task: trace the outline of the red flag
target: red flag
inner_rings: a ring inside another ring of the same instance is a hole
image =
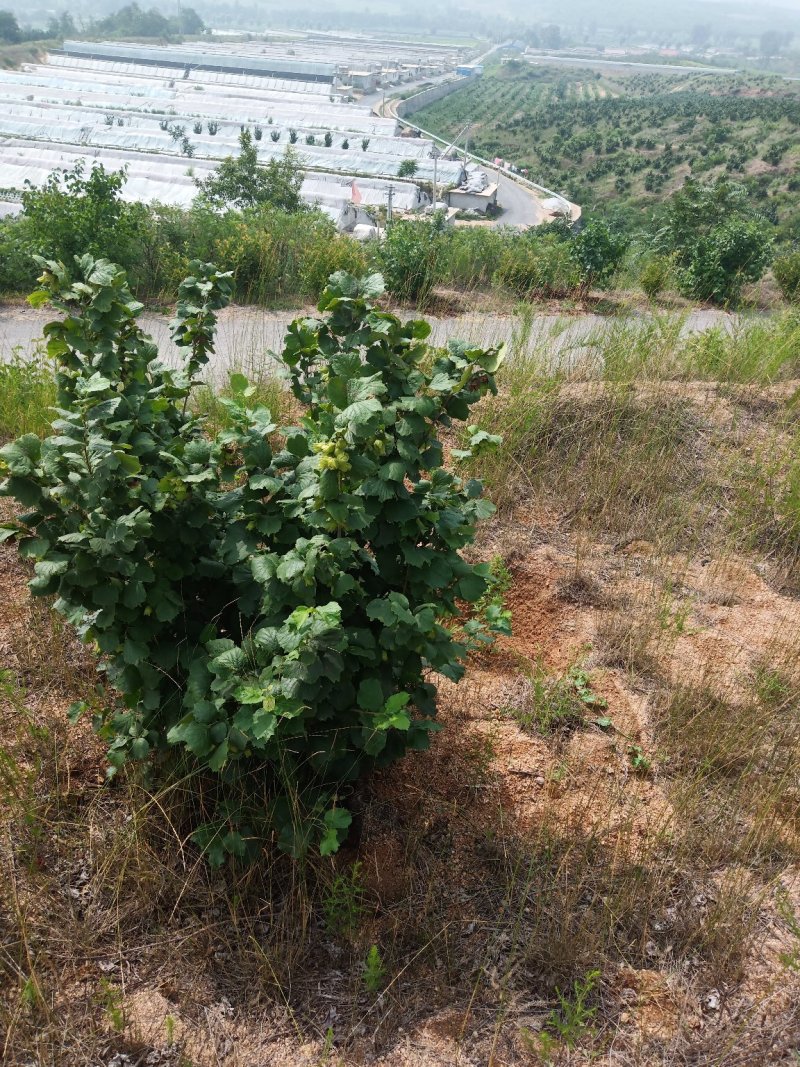
[[[352,183],[351,192],[351,199],[353,203],[358,204],[362,203],[362,197],[354,179]]]

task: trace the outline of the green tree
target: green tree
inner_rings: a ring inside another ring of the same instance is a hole
[[[543,26],[540,33],[541,44],[545,49],[556,50],[560,49],[563,45],[561,31],[557,24]]]
[[[773,265],[773,272],[783,295],[786,300],[793,303],[800,303],[800,250],[794,250],[776,259]]]
[[[51,16],[48,23],[47,32],[48,38],[57,39],[61,39],[76,36],[77,30],[73,18],[69,12],[63,12],[57,16]]]
[[[385,279],[388,290],[397,298],[423,306],[438,279],[439,258],[442,252],[445,236],[445,224],[443,215],[438,213],[431,219],[401,219],[390,224],[376,252],[376,259]]]
[[[205,180],[195,179],[202,200],[213,207],[242,209],[270,205],[292,213],[303,209],[300,194],[303,178],[297,155],[288,147],[280,159],[270,159],[265,165],[259,162],[258,153],[249,130],[243,130],[239,136],[240,151],[238,157],[231,156],[222,161],[216,171]]]
[[[706,48],[710,42],[712,37],[712,32],[711,25],[707,23],[693,25],[691,33],[691,38],[692,44],[699,48]]]
[[[680,289],[686,295],[696,299],[725,303],[737,300],[744,284],[761,278],[771,259],[772,227],[751,205],[748,190],[742,185],[723,177],[708,185],[689,178],[682,188],[674,193],[666,206],[663,226],[655,236],[656,251],[672,256]]]
[[[405,159],[401,161],[398,170],[398,177],[412,177],[416,174],[418,167],[417,162],[413,159]]]
[[[189,8],[181,7],[179,14],[171,20],[175,30],[178,34],[187,35],[200,35],[204,33],[206,28],[204,21],[193,8]]]
[[[0,10],[0,41],[8,43],[18,43],[22,38],[21,30],[16,18],[12,12],[5,10]]]
[[[174,28],[171,22],[155,8],[144,10],[135,2],[123,7],[105,18],[92,23],[91,27],[92,33],[121,36],[158,37],[169,36]]]
[[[760,38],[760,52],[763,57],[770,58],[777,56],[782,51],[783,47],[789,43],[792,35],[776,30],[768,30],[763,33]]]
[[[127,266],[134,262],[138,223],[147,210],[142,205],[128,204],[121,199],[121,192],[127,179],[125,171],[107,171],[102,164],[96,163],[87,171],[85,161],[79,160],[71,170],[57,170],[50,174],[41,189],[28,182],[21,198],[31,247],[47,256],[69,263],[82,254],[105,255],[112,248],[120,262]]]
[[[604,220],[596,219],[586,224],[570,243],[570,256],[579,268],[582,285],[587,288],[594,284],[601,284],[609,280],[619,267],[627,248],[627,238],[613,231]]]

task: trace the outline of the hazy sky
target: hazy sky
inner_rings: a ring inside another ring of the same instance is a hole
[[[602,28],[627,28],[636,32],[666,37],[704,23],[722,34],[758,35],[770,29],[793,34],[800,40],[800,0],[494,0],[488,5],[485,0],[373,0],[296,0],[288,5],[285,0],[182,0],[184,6],[194,6],[210,24],[220,27],[228,22],[241,27],[279,25],[324,25],[326,18],[334,22],[346,11],[349,25],[361,19],[373,30],[384,20],[387,29],[418,24],[421,29],[452,30],[459,11],[469,13],[470,27],[491,34],[492,26],[510,18],[531,26],[553,23],[572,30],[590,24]],[[46,23],[49,15],[67,10],[80,20],[104,15],[127,4],[130,0],[0,0],[0,8],[11,8],[22,22]],[[137,0],[142,8],[154,7],[164,15],[173,15],[179,8],[178,0]]]

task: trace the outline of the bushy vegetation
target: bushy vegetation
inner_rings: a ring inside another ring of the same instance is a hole
[[[426,363],[426,322],[403,323],[368,302],[382,292],[382,279],[334,275],[319,304],[324,320],[297,320],[288,331],[283,359],[304,414],[300,425],[279,430],[267,408],[250,406],[252,390],[241,376],[226,401],[229,425],[212,439],[187,404],[213,346],[216,312],[230,298],[230,278],[205,265],[181,285],[173,339],[187,357],[181,373],[167,371],[134,319],[138,311],[121,268],[85,255],[74,280],[59,263],[45,261],[36,303],[52,300],[65,318],[46,327],[48,353],[56,361],[58,419],[49,438],[26,434],[0,451],[7,477],[0,490],[30,510],[3,530],[36,565],[31,592],[56,598],[55,607],[95,651],[111,690],[93,717],[115,771],[129,760],[178,752],[191,767],[219,776],[218,798],[194,836],[214,861],[257,853],[271,830],[283,850],[299,857],[314,839],[324,854],[336,850],[350,822],[342,791],[369,768],[393,762],[407,749],[424,749],[435,726],[436,692],[430,672],[458,681],[468,649],[488,633],[480,619],[456,626],[460,602],[479,602],[489,587],[488,566],[468,564],[458,551],[472,540],[477,521],[493,512],[475,479],[465,482],[443,469],[438,427],[461,421],[493,384],[502,354],[453,344]],[[463,458],[497,443],[496,437],[475,431]],[[489,624],[503,629],[504,613],[490,603],[482,611]]]
[[[298,163],[296,154],[291,148],[287,148],[283,157],[270,159],[264,164],[259,164],[258,153],[249,130],[243,129],[239,138],[239,153],[234,157],[227,157],[207,179],[196,181],[202,201],[215,208],[229,208],[240,209],[272,206],[291,213],[300,211],[302,207],[300,192],[303,175]]]
[[[721,177],[713,184],[699,183],[691,179],[670,198],[665,211],[665,225],[656,238],[656,246],[675,263],[681,289],[689,297],[723,303],[737,300],[746,282],[759,280],[769,262],[772,237],[767,220],[752,210],[746,189]]]
[[[225,170],[225,162],[189,210],[159,205],[151,206],[123,201],[124,173],[106,171],[101,164],[88,170],[80,163],[71,171],[54,173],[42,188],[29,187],[23,195],[23,215],[0,222],[0,291],[20,293],[34,286],[37,270],[33,257],[38,254],[69,264],[85,252],[100,257],[113,248],[115,257],[128,272],[132,287],[139,298],[174,300],[179,284],[194,259],[220,261],[232,272],[233,296],[241,302],[264,303],[319,296],[330,273],[338,268],[361,274],[366,268],[366,255],[358,242],[340,238],[332,221],[320,212],[301,210],[297,192],[300,172],[288,157],[270,169],[259,168],[255,190],[242,179],[248,163]],[[242,210],[226,206],[229,200],[246,203]]]
[[[777,282],[785,299],[793,303],[800,302],[800,251],[795,251],[777,258],[773,266],[773,271]]]
[[[59,41],[66,37],[76,37],[83,33],[90,37],[123,37],[168,39],[183,35],[198,35],[206,31],[204,22],[192,7],[181,7],[176,15],[166,16],[155,7],[145,9],[134,1],[103,17],[89,20],[79,30],[71,14],[67,11],[50,15],[45,29],[20,26],[18,19],[11,11],[0,10],[0,42],[15,44],[23,41],[46,40]]]
[[[576,229],[561,220],[519,233],[509,228],[462,228],[446,226],[442,217],[394,220],[383,237],[363,244],[338,231],[325,214],[305,207],[300,198],[302,172],[290,147],[283,157],[260,166],[250,132],[244,130],[238,155],[224,160],[208,178],[198,181],[198,197],[189,209],[124,201],[125,173],[79,163],[70,171],[55,171],[41,188],[28,187],[22,195],[23,214],[0,222],[0,292],[23,292],[35,282],[35,253],[67,263],[85,252],[101,257],[109,247],[129,275],[133,291],[142,299],[174,300],[178,285],[193,259],[218,262],[232,273],[235,300],[263,304],[318,297],[330,272],[341,269],[358,275],[371,268],[383,272],[390,295],[404,302],[424,307],[437,285],[465,290],[492,289],[523,299],[585,297],[593,287],[613,288],[619,275],[628,285],[640,265],[638,283],[651,298],[673,283],[689,298],[725,304],[737,302],[746,283],[759,280],[769,263],[773,236],[769,222],[751,205],[745,186],[722,178],[713,184],[689,181],[672,196],[650,228],[630,236],[601,216],[588,214]],[[791,300],[791,256],[782,260],[779,284]]]

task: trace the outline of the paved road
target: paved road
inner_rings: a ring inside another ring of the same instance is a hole
[[[498,204],[504,209],[494,227],[511,226],[525,228],[536,226],[542,223],[546,217],[541,201],[530,191],[506,175],[491,172],[492,180],[498,179]]]
[[[567,316],[550,313],[536,313],[531,324],[513,314],[503,315],[476,313],[451,316],[425,315],[433,327],[431,343],[442,347],[452,337],[477,346],[487,347],[504,341],[536,354],[541,364],[557,366],[564,370],[579,366],[595,366],[597,357],[588,341],[599,332],[611,331],[632,319],[646,321],[647,312],[625,317],[612,318],[589,314]],[[208,379],[223,384],[231,371],[240,370],[253,380],[274,375],[276,365],[272,353],[281,350],[287,327],[296,317],[315,313],[309,308],[290,311],[273,311],[252,307],[233,306],[220,312],[216,349],[208,370]],[[16,356],[25,359],[35,356],[44,325],[57,316],[49,309],[34,309],[26,305],[0,305],[0,363]],[[140,319],[143,328],[152,335],[166,361],[177,366],[182,358],[170,343],[169,316],[147,312]],[[682,318],[684,332],[699,332],[717,324],[732,324],[736,318],[720,310],[692,310]],[[403,312],[401,318],[415,317],[412,312]]]
[[[382,89],[374,93],[366,94],[358,99],[358,103],[368,106],[374,110],[379,110],[384,101],[388,104],[390,100],[397,98],[401,93],[405,94],[424,85],[426,88],[452,78],[454,74],[454,69],[439,75],[426,77],[413,81],[403,83],[388,90],[384,93]]]

